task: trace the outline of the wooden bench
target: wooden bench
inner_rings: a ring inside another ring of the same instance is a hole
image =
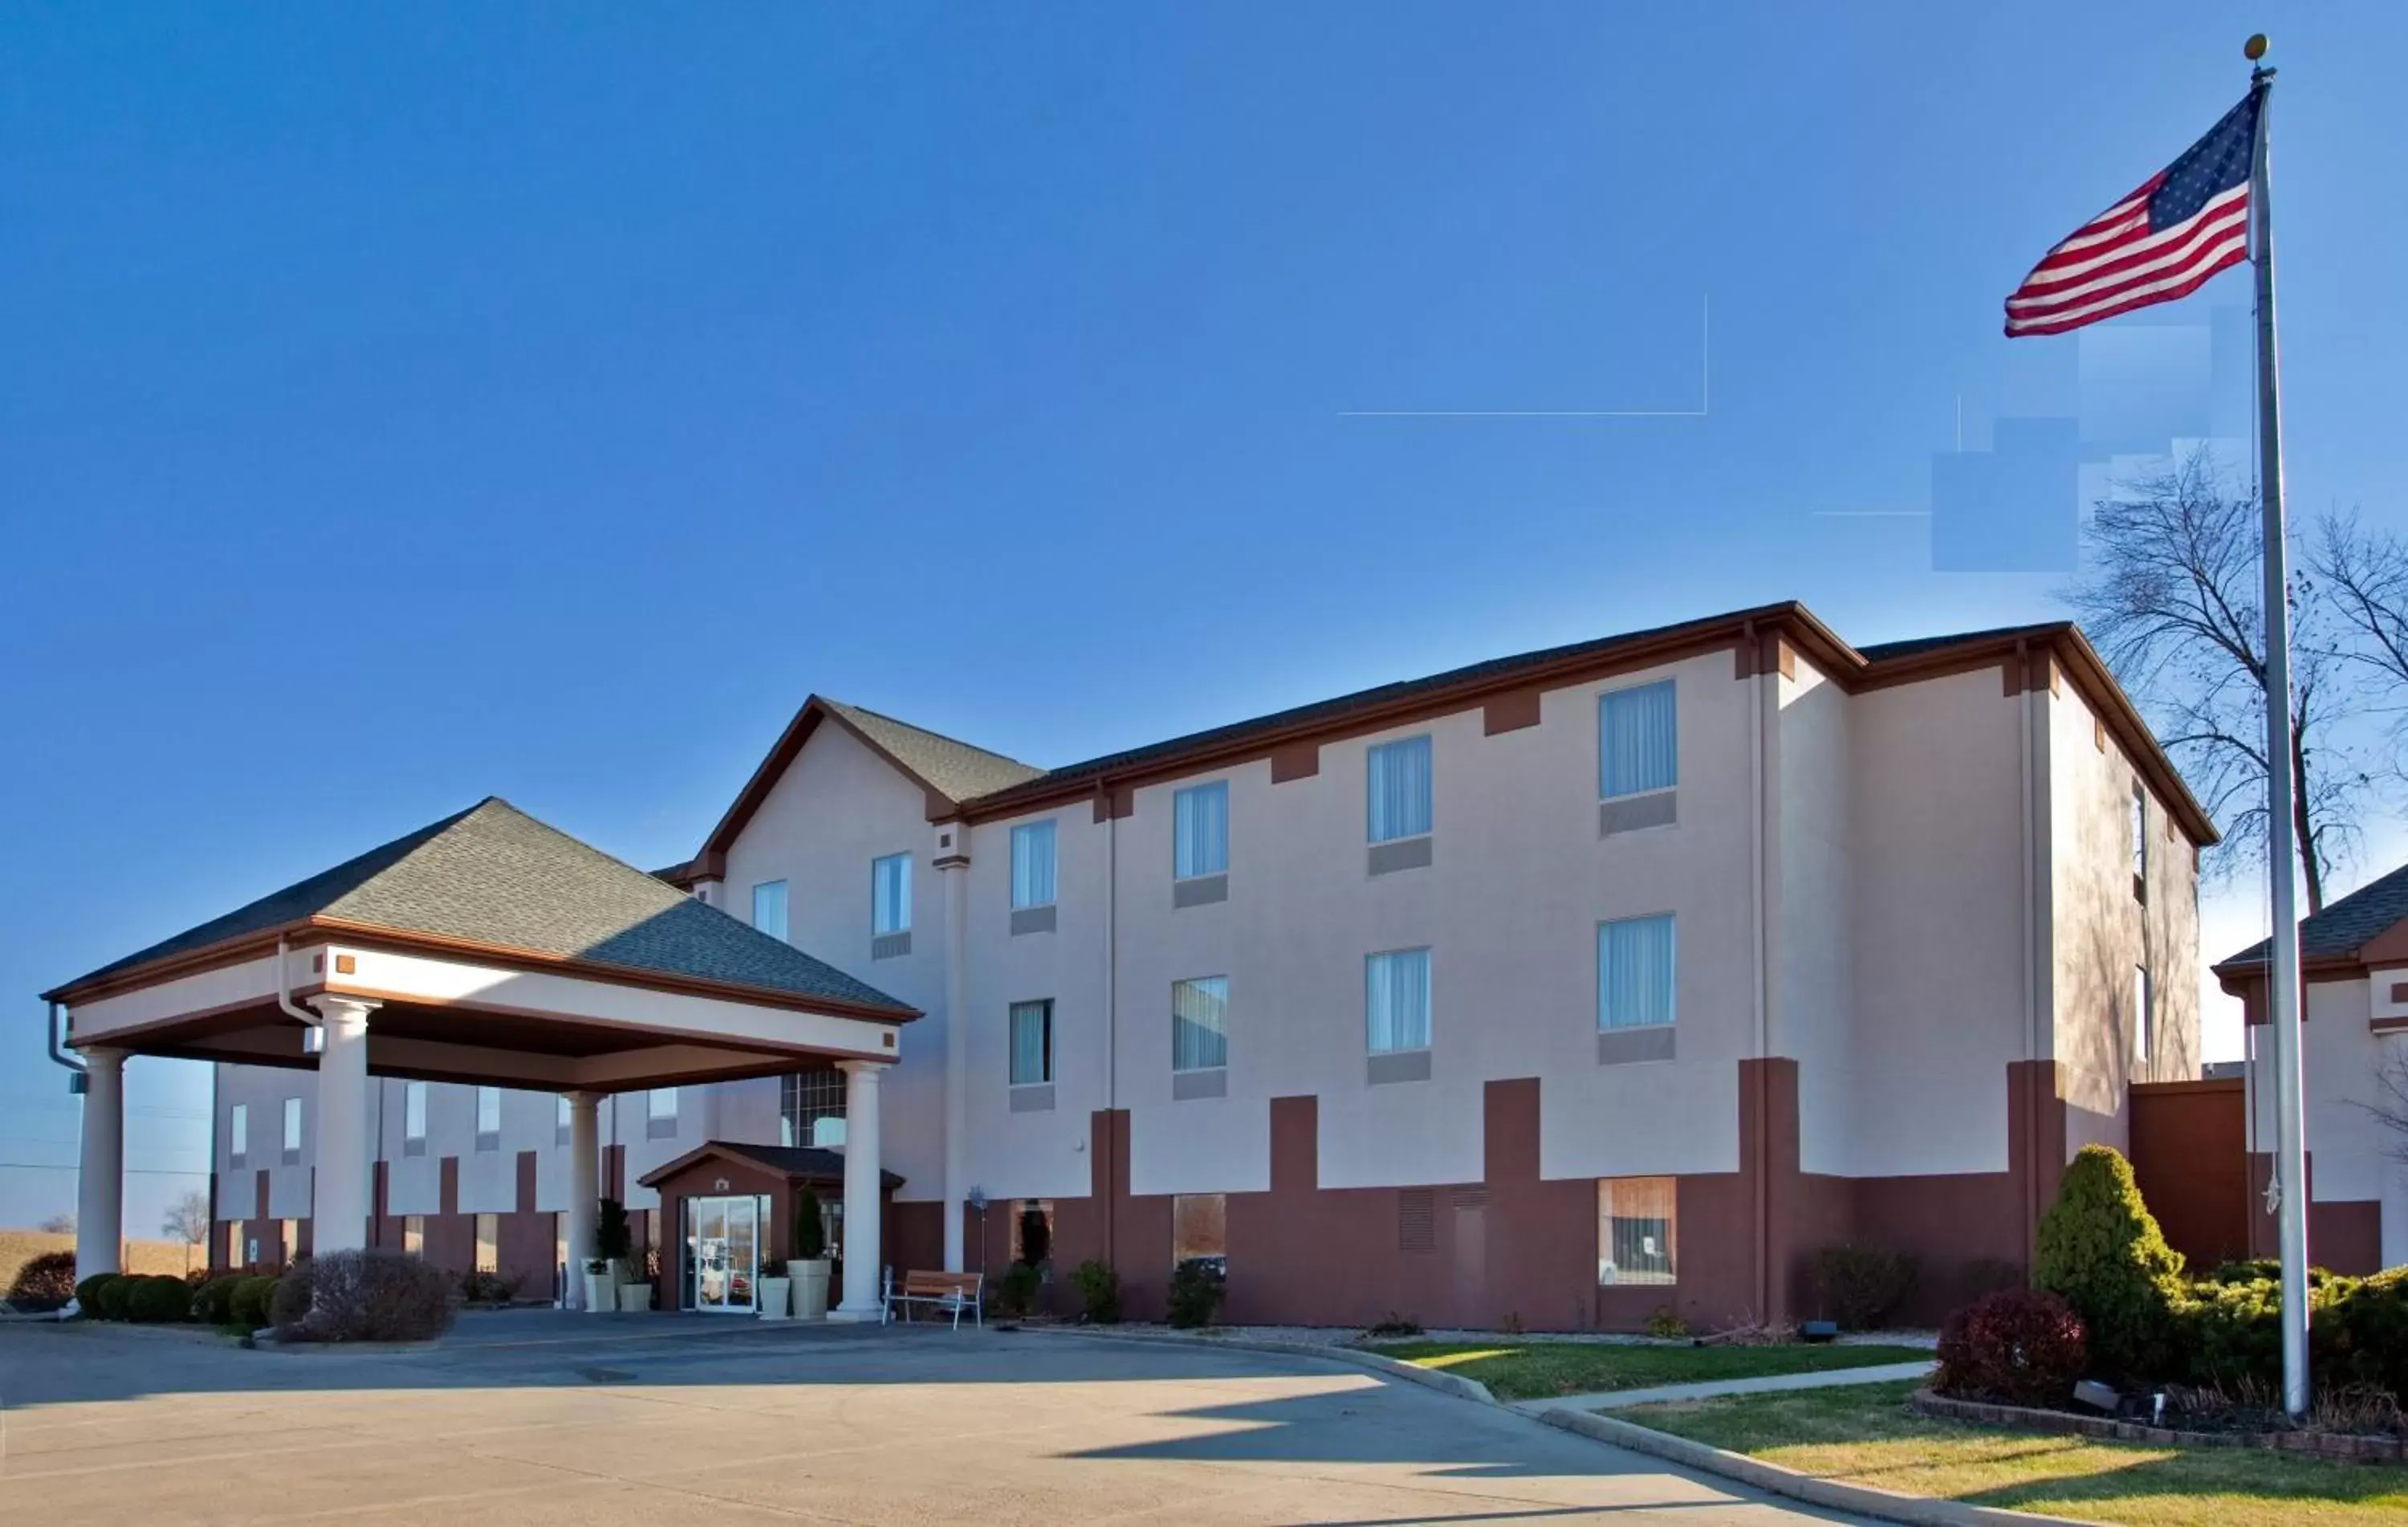
[[[953,1329],[958,1330],[960,1317],[966,1309],[972,1313],[977,1326],[983,1328],[982,1274],[933,1271],[908,1271],[899,1290],[894,1287],[890,1269],[882,1302],[882,1324],[899,1317],[909,1322],[914,1305],[929,1305],[951,1313]]]

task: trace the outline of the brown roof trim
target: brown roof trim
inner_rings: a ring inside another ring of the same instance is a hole
[[[788,1182],[841,1184],[842,1173],[822,1174],[796,1171],[752,1153],[740,1143],[710,1140],[654,1168],[638,1178],[638,1186],[653,1187],[702,1161],[715,1157],[738,1160],[773,1176],[783,1176]],[[899,1174],[882,1168],[882,1188],[887,1189],[901,1186],[906,1179]]]
[[[102,979],[42,993],[42,1000],[74,1006],[273,953],[280,939],[342,940],[374,947],[447,958],[466,956],[510,969],[563,974],[610,984],[883,1023],[909,1022],[924,1015],[904,1006],[891,1009],[833,998],[656,971],[508,945],[400,929],[316,915],[177,955],[145,966],[116,972]]]

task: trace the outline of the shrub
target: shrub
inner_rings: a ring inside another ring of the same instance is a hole
[[[287,1266],[270,1292],[267,1309],[268,1323],[274,1326],[280,1337],[296,1336],[310,1309],[313,1298],[314,1258],[303,1257],[295,1260]]]
[[[9,1289],[7,1302],[21,1311],[47,1311],[59,1309],[76,1296],[75,1254],[72,1250],[44,1252],[29,1260],[19,1270]]]
[[[1410,1318],[1393,1310],[1368,1327],[1365,1333],[1367,1336],[1383,1338],[1417,1336],[1424,1333],[1424,1327]]]
[[[792,1260],[801,1261],[817,1260],[824,1257],[825,1249],[824,1212],[821,1200],[812,1188],[805,1187],[798,1189],[794,1203],[794,1219],[792,1231]]]
[[[236,1286],[243,1280],[245,1274],[228,1274],[210,1278],[193,1292],[190,1313],[194,1320],[212,1325],[227,1325],[232,1319],[231,1302]]]
[[[74,1295],[83,1318],[94,1319],[107,1318],[100,1305],[100,1292],[107,1284],[120,1275],[104,1272],[78,1281],[74,1289]]]
[[[1032,1267],[1041,1266],[1048,1260],[1051,1246],[1051,1225],[1042,1208],[1032,1206],[1023,1211],[1021,1217],[1021,1261]]]
[[[1039,1270],[1025,1262],[1015,1262],[1009,1265],[996,1281],[995,1302],[1000,1313],[1012,1318],[1025,1317],[1035,1306],[1040,1281]]]
[[[132,1286],[126,1296],[127,1313],[130,1319],[144,1323],[163,1323],[180,1322],[190,1318],[191,1289],[180,1276],[153,1275],[130,1279]]]
[[[2021,1405],[2057,1406],[2068,1403],[2073,1384],[2084,1373],[2088,1357],[2083,1323],[2068,1303],[2051,1292],[2022,1289],[1997,1291],[1954,1313],[1943,1326],[1938,1344],[1935,1387],[1944,1394]]]
[[[2094,1360],[2114,1377],[2150,1376],[2179,1369],[2183,1364],[2172,1339],[2172,1305],[2181,1293],[2182,1256],[2169,1246],[2143,1200],[2128,1160],[2113,1149],[2096,1145],[2084,1147],[2067,1171],[2057,1200],[2038,1226],[2032,1282],[2036,1288],[2058,1295],[2082,1318]]]
[[[1667,1340],[1684,1338],[1690,1334],[1688,1323],[1671,1304],[1658,1306],[1649,1314],[1645,1326],[1646,1334],[1656,1338]]]
[[[1843,1244],[1825,1248],[1816,1255],[1813,1273],[1821,1311],[1846,1331],[1878,1330],[1905,1300],[1916,1281],[1917,1264],[1911,1256],[1882,1248]]]
[[[2222,1267],[2215,1277],[2191,1285],[2172,1306],[2176,1346],[2190,1380],[2222,1390],[2280,1391],[2282,1370],[2281,1289],[2277,1277],[2244,1279]],[[2381,1345],[2382,1317],[2374,1312],[2384,1295],[2366,1293],[2366,1281],[2317,1271],[2309,1285],[2311,1371],[2319,1384],[2355,1379],[2376,1384],[2390,1354]],[[2359,1349],[2359,1332],[2378,1344],[2372,1351]],[[2350,1318],[2363,1306],[2355,1332]]]
[[[291,1332],[301,1339],[328,1342],[427,1340],[440,1335],[452,1326],[455,1315],[448,1275],[419,1259],[393,1249],[370,1248],[331,1252],[295,1265],[306,1276],[286,1283],[301,1282],[308,1289],[308,1300]],[[284,1332],[286,1295],[280,1289],[277,1304],[279,1332]]]
[[[1168,1297],[1168,1324],[1181,1329],[1195,1329],[1210,1325],[1226,1293],[1226,1276],[1219,1258],[1192,1258],[1179,1263],[1172,1274]]]
[[[274,1276],[254,1275],[238,1277],[227,1301],[231,1323],[247,1331],[255,1331],[265,1327],[271,1322],[273,1296],[280,1279]]]
[[[1117,1272],[1111,1265],[1099,1260],[1090,1259],[1079,1264],[1069,1279],[1081,1299],[1084,1319],[1091,1324],[1113,1324],[1122,1320],[1121,1289]]]
[[[458,1275],[458,1294],[463,1304],[494,1306],[509,1305],[514,1299],[524,1278],[521,1275],[503,1275],[492,1273],[471,1271]],[[601,1270],[608,1273],[610,1265],[606,1261]],[[765,1275],[782,1275],[765,1272]]]
[[[2334,1356],[2360,1383],[2380,1386],[2402,1405],[2408,1405],[2408,1268],[2403,1266],[2360,1280],[2340,1304],[2332,1322]]]
[[[97,1303],[101,1318],[124,1322],[131,1318],[131,1295],[139,1278],[125,1275],[117,1275],[101,1284],[97,1291]]]
[[[595,1234],[595,1251],[598,1256],[609,1260],[622,1260],[628,1257],[632,1242],[626,1212],[621,1201],[606,1197],[598,1201]]]

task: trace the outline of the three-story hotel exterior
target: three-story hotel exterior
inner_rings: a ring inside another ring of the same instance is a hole
[[[580,1184],[624,1198],[661,1251],[663,1303],[728,1306],[759,1258],[781,1250],[795,1192],[817,1185],[855,1262],[1000,1271],[1028,1206],[1052,1217],[1054,1264],[1108,1259],[1141,1316],[1186,1256],[1226,1258],[1229,1319],[1351,1324],[1396,1312],[1429,1324],[1631,1329],[1666,1308],[1700,1326],[1810,1315],[1813,1253],[1844,1241],[1914,1253],[1925,1315],[2027,1260],[2032,1230],[2070,1154],[2090,1141],[2124,1144],[2132,1083],[2197,1073],[2196,859],[2214,830],[2086,641],[2062,623],[1856,649],[1792,603],[1484,663],[1054,770],[1038,769],[857,707],[809,699],[695,856],[659,879],[810,960],[810,999],[890,1037],[764,1046],[686,1074],[659,1059],[511,1086],[398,1046],[380,1058],[368,1015],[366,1238],[524,1275],[539,1293],[583,1243]],[[215,1259],[273,1261],[310,1243],[316,1087],[306,1044],[270,1064],[192,1039],[165,1051],[218,1059]],[[89,1050],[79,995],[106,972],[57,991]],[[593,971],[613,957],[589,943],[560,956]]]

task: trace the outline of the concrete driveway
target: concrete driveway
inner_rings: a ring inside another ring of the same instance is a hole
[[[1843,1520],[1764,1499],[1501,1412],[1312,1359],[1019,1333],[731,1324],[683,1317],[585,1318],[529,1312],[468,1318],[441,1348],[392,1353],[244,1351],[196,1333],[93,1326],[0,1326],[0,1521],[34,1524],[226,1522],[523,1523],[824,1521],[1035,1523],[1105,1521],[1384,1524],[1419,1521],[1760,1523]]]

